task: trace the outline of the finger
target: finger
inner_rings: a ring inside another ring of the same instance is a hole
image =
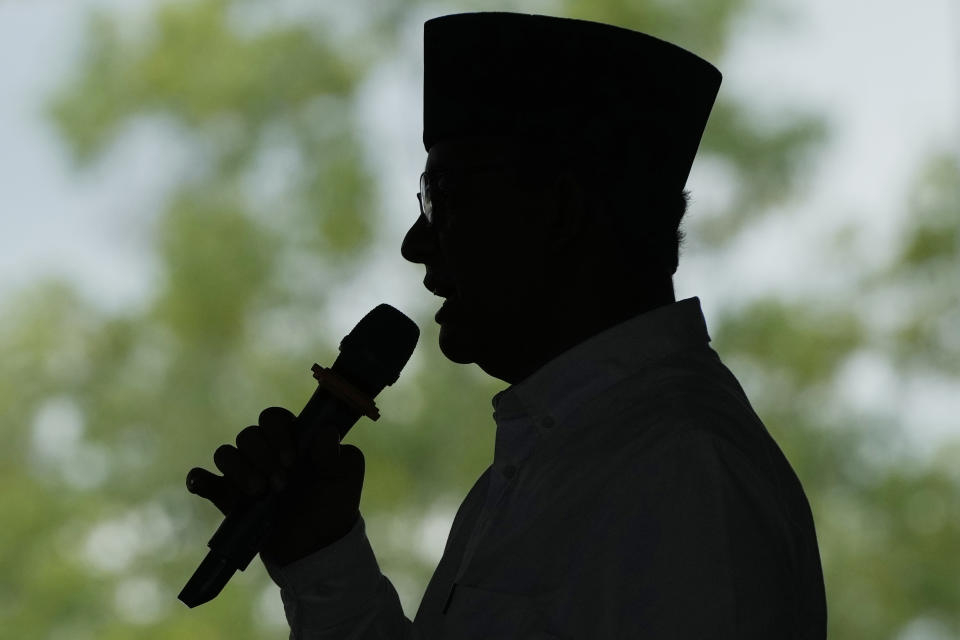
[[[229,514],[236,505],[240,498],[235,487],[224,478],[213,473],[203,468],[195,467],[188,472],[186,480],[188,491],[209,500],[225,515]]]
[[[257,421],[261,426],[268,427],[284,427],[291,426],[296,419],[295,415],[285,408],[277,406],[272,406],[262,410]]]
[[[295,457],[297,448],[297,437],[295,425],[296,416],[285,408],[277,406],[265,408],[260,414],[258,420],[259,425],[264,428],[264,433],[269,433],[269,437],[274,438],[278,445],[278,451],[290,451]],[[292,466],[292,458],[289,465]]]
[[[264,436],[264,428],[257,425],[251,425],[239,432],[236,438],[236,448],[260,471],[267,474],[279,469],[281,465],[278,452]]]
[[[255,467],[253,463],[231,445],[225,444],[218,447],[214,454],[214,463],[227,479],[231,482],[241,491],[252,497],[259,496],[266,488],[266,479],[265,474]]]
[[[264,436],[265,428],[258,425],[252,425],[242,430],[236,437],[237,448],[269,481],[275,490],[281,490],[285,484],[286,468],[282,465],[279,452]]]
[[[277,454],[281,463],[288,468],[292,467],[294,463],[297,447],[293,422],[284,420],[272,421],[268,419],[268,425],[260,425],[260,434],[270,445]]]

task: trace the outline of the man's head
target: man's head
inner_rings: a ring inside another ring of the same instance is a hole
[[[414,224],[403,241],[403,257],[427,266],[427,285],[450,297],[441,322],[440,347],[454,362],[475,362],[493,376],[514,384],[579,342],[636,314],[674,300],[671,276],[676,271],[680,221],[686,206],[684,186],[722,77],[714,66],[690,52],[647,34],[595,22],[516,13],[482,12],[435,17],[424,24],[424,147],[428,152],[424,190],[434,208]]]
[[[489,374],[512,384],[520,381],[554,357],[595,334],[634,315],[674,301],[671,275],[676,265],[664,264],[664,256],[676,256],[677,225],[667,230],[654,212],[632,211],[631,215],[648,216],[658,224],[640,225],[641,235],[628,238],[611,220],[621,208],[655,206],[664,198],[642,197],[650,190],[639,189],[610,188],[609,172],[596,163],[583,163],[576,152],[505,137],[462,137],[440,141],[430,148],[425,169],[432,208],[431,223],[422,214],[406,235],[400,252],[407,260],[426,265],[426,281],[449,299],[440,330],[440,348],[452,362],[476,363]],[[685,198],[674,197],[681,210],[672,217],[679,223]]]

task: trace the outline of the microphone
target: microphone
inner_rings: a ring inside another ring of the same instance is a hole
[[[380,304],[366,315],[339,344],[340,353],[330,370],[314,364],[312,369],[318,381],[318,387],[294,422],[298,451],[308,451],[319,424],[336,427],[341,440],[361,416],[366,415],[376,422],[380,415],[372,399],[385,387],[395,383],[416,346],[421,331],[412,320],[390,305]],[[241,501],[222,522],[208,543],[210,550],[177,597],[192,609],[216,597],[237,570],[243,571],[260,549],[276,518],[289,497],[289,490]]]

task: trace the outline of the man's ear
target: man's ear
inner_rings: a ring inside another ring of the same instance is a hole
[[[590,213],[587,209],[587,197],[585,188],[581,180],[568,168],[562,170],[553,181],[549,194],[551,200],[550,215],[547,232],[550,239],[550,249],[559,252],[572,245],[577,247],[583,240],[582,234],[587,231],[586,226],[589,222]]]

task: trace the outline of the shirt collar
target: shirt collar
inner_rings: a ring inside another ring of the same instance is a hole
[[[540,426],[548,428],[561,421],[580,405],[622,379],[627,377],[669,354],[688,349],[706,346],[710,341],[699,298],[695,296],[644,312],[594,335],[551,360],[525,379],[493,395],[494,418],[498,425],[518,419],[531,418]]]

